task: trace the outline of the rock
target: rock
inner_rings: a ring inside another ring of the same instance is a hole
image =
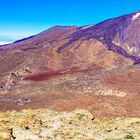
[[[22,106],[28,103],[29,101],[30,103],[30,100],[26,98],[22,98],[18,100],[17,99],[16,103],[21,106]]]
[[[5,131],[1,131],[0,134],[0,140],[13,140],[13,139],[9,132]]]
[[[20,128],[17,127],[13,128],[13,135],[15,138],[15,140],[28,140],[26,139],[33,140],[39,140],[39,137],[30,131],[28,130],[23,130]]]

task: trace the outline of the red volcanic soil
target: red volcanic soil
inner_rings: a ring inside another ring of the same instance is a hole
[[[140,117],[140,97],[138,93],[140,90],[139,86],[140,80],[140,75],[138,71],[140,67],[132,66],[132,68],[118,69],[115,71],[104,71],[104,70],[100,73],[100,67],[95,66],[93,67],[89,67],[81,69],[75,67],[68,70],[57,71],[35,74],[37,75],[30,75],[25,77],[25,80],[29,80],[29,81],[24,83],[25,85],[18,88],[16,86],[14,90],[9,93],[11,94],[6,94],[0,97],[0,111],[14,110],[18,110],[30,108],[36,109],[39,108],[48,108],[53,110],[62,111],[70,111],[79,108],[87,109],[96,117],[102,118],[107,117],[126,117],[124,116],[131,117]],[[97,81],[97,91],[102,89],[102,84],[111,89],[115,88],[119,91],[124,91],[126,94],[126,96],[119,97],[114,94],[112,89],[112,95],[109,95],[95,94],[96,91],[91,88],[95,89],[96,84],[93,83]],[[66,74],[70,74],[77,78],[71,79],[70,80],[66,78],[59,79],[59,77]],[[98,78],[97,72],[99,69],[99,74],[102,74]],[[92,90],[91,92],[88,92],[89,87]],[[23,100],[23,104],[18,103]],[[61,81],[55,82],[58,79]],[[31,80],[36,82],[29,82]],[[41,82],[45,79],[46,81]]]
[[[81,69],[82,68],[75,67],[71,67],[73,68],[63,70],[55,71],[48,72],[40,73],[34,75],[30,75],[25,77],[24,80],[36,81],[40,81],[47,80],[51,78],[53,78],[67,74],[73,74],[81,72],[83,73],[84,72],[88,72],[88,71],[101,69],[102,68],[98,67],[96,66],[97,65],[93,66]]]
[[[126,117],[124,116],[131,117],[140,117],[140,112],[139,108],[140,104],[140,96],[129,96],[122,98],[117,97],[113,96],[97,96],[79,93],[66,93],[56,94],[58,93],[48,94],[47,93],[43,95],[40,94],[40,95],[29,96],[28,99],[32,101],[22,106],[16,105],[18,104],[11,102],[13,101],[6,102],[8,101],[1,101],[0,103],[1,111],[13,110],[13,109],[18,111],[18,110],[30,108],[34,109],[43,108],[47,108],[58,111],[70,111],[74,110],[78,108],[81,108],[89,110],[96,118],[101,118],[108,117],[106,118],[119,117]],[[13,98],[18,98],[16,97],[11,96],[11,100]]]
[[[119,72],[119,71],[115,73],[110,75],[109,77],[105,79],[103,83],[105,84],[105,86],[112,88],[112,87],[117,88],[128,93],[132,94],[136,93],[134,94],[139,94],[140,90],[140,75],[139,68],[135,67],[133,67],[131,68],[126,71]]]

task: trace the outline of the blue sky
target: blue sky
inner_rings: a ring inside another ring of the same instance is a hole
[[[106,19],[116,17],[125,14],[135,12],[139,10],[140,10],[140,0],[0,0],[0,42],[11,42],[22,38],[27,37],[40,32],[47,29],[48,28],[55,25],[76,25],[78,26],[91,24],[95,24]]]

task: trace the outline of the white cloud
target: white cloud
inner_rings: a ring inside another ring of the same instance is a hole
[[[11,43],[12,42],[1,42],[0,40],[0,45],[3,45]]]

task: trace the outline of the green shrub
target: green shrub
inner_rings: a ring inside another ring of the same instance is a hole
[[[134,135],[127,135],[126,134],[125,139],[136,139],[132,136]]]
[[[105,140],[120,140],[122,139],[112,138],[105,138]]]

